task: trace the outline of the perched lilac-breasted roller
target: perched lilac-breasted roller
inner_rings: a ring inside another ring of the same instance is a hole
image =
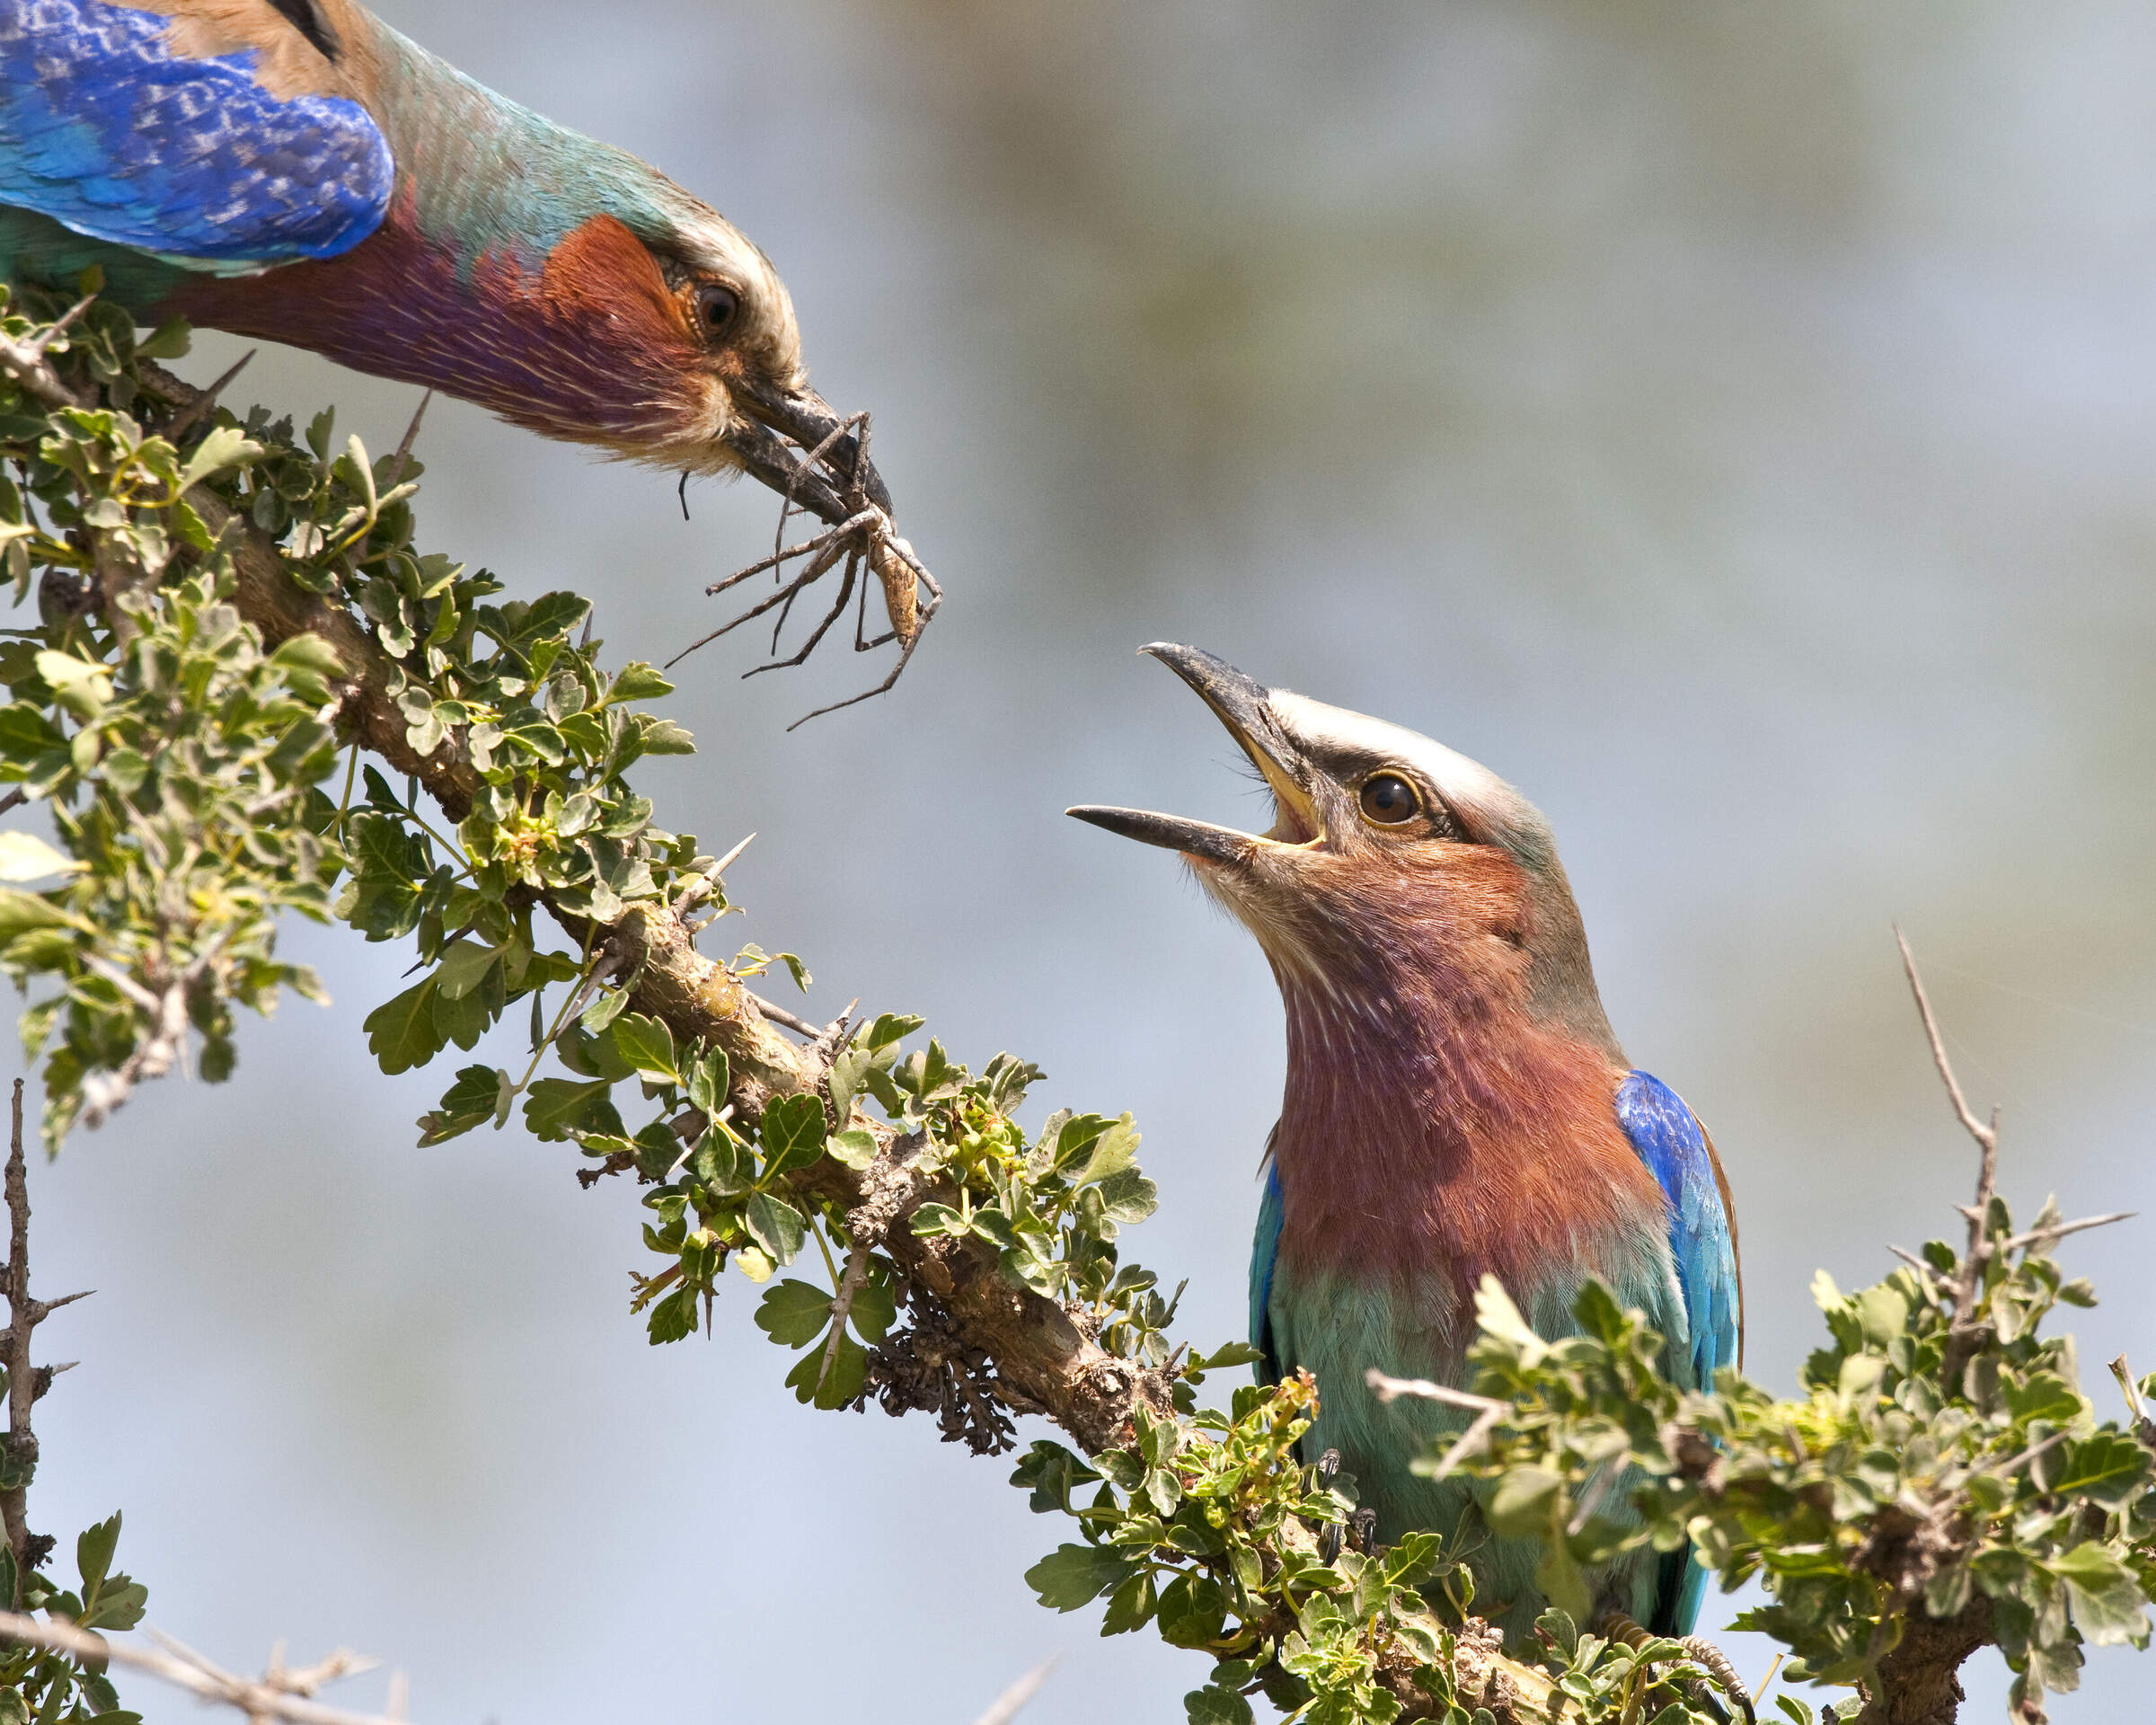
[[[747,470],[832,521],[847,518],[844,501],[823,476],[798,472],[777,432],[811,448],[839,433],[839,420],[807,384],[791,299],[766,257],[726,219],[634,156],[559,126],[473,82],[347,0],[0,0],[0,277],[70,289],[88,265],[102,266],[107,291],[149,323],[169,317],[313,349],[362,370],[443,389],[539,432],[687,473]],[[888,495],[864,464],[862,491],[888,514]],[[852,439],[835,444],[831,469],[851,474]]]
[[[1482,766],[1410,730],[1259,684],[1213,656],[1187,646],[1146,647],[1205,698],[1265,778],[1277,817],[1263,836],[1154,813],[1086,806],[1069,812],[1110,831],[1182,853],[1206,890],[1253,933],[1270,963],[1285,1004],[1287,1051],[1284,1101],[1267,1158],[1250,1278],[1252,1336],[1268,1377],[1304,1367],[1317,1379],[1321,1407],[1307,1452],[1338,1451],[1384,1541],[1415,1527],[1480,1535],[1474,1487],[1414,1475],[1409,1463],[1462,1416],[1424,1400],[1380,1404],[1364,1381],[1366,1368],[1464,1385],[1480,1282],[1494,1274],[1542,1335],[1569,1334],[1583,1279],[1596,1277],[1667,1338],[1666,1368],[1680,1384],[1704,1384],[1742,1346],[1736,1237],[1727,1187],[1711,1142],[1683,1101],[1624,1057],[1601,1004],[1583,928],[1547,819],[1519,792]],[[1666,1634],[1691,1633],[1707,1574],[1684,1551],[1639,1555],[1599,1578],[1597,1606]],[[1483,1536],[1469,1560],[1478,1577],[1477,1611],[1518,1638],[1542,1611],[1529,1543]]]

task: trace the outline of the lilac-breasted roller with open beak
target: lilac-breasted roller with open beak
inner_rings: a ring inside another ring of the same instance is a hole
[[[1080,819],[1183,854],[1202,883],[1260,942],[1286,1007],[1287,1056],[1284,1101],[1267,1158],[1250,1276],[1251,1331],[1268,1376],[1307,1367],[1322,1400],[1308,1453],[1337,1450],[1385,1541],[1412,1528],[1464,1531],[1478,1583],[1477,1610],[1518,1638],[1542,1611],[1531,1542],[1477,1535],[1478,1487],[1413,1474],[1409,1463],[1464,1416],[1422,1400],[1382,1405],[1364,1382],[1366,1368],[1463,1385],[1480,1280],[1494,1274],[1542,1336],[1570,1333],[1582,1282],[1595,1277],[1667,1338],[1666,1368],[1680,1384],[1702,1384],[1741,1350],[1740,1294],[1733,1208],[1715,1149],[1684,1102],[1622,1054],[1600,1001],[1583,928],[1547,819],[1515,789],[1478,764],[1411,730],[1260,685],[1212,655],[1181,645],[1147,647],[1205,699],[1264,776],[1277,812],[1260,836],[1160,814],[1093,806],[1070,809]],[[1668,1635],[1692,1632],[1707,1574],[1683,1551],[1635,1553],[1594,1579],[1598,1605]]]

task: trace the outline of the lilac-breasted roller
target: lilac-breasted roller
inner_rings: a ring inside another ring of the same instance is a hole
[[[1206,889],[1253,933],[1270,963],[1285,1005],[1287,1057],[1284,1101],[1267,1158],[1250,1277],[1251,1330],[1268,1376],[1305,1367],[1317,1378],[1321,1407],[1307,1450],[1337,1450],[1385,1541],[1414,1527],[1477,1534],[1475,1487],[1413,1475],[1409,1463],[1459,1416],[1424,1400],[1381,1405],[1364,1383],[1366,1368],[1463,1384],[1480,1279],[1494,1273],[1542,1335],[1570,1333],[1582,1280],[1597,1277],[1667,1338],[1666,1370],[1687,1386],[1736,1361],[1742,1339],[1736,1236],[1727,1184],[1710,1140],[1682,1100],[1625,1057],[1605,1018],[1579,916],[1546,818],[1516,791],[1481,765],[1408,730],[1259,684],[1206,652],[1159,643],[1145,648],[1205,698],[1265,778],[1277,809],[1272,828],[1258,836],[1160,814],[1088,806],[1069,812],[1113,832],[1182,853]],[[1706,1573],[1683,1552],[1639,1554],[1600,1578],[1598,1604],[1666,1634],[1691,1633]],[[1480,1611],[1517,1638],[1542,1611],[1530,1544],[1485,1537],[1471,1553]]]
[[[149,323],[169,317],[314,349],[361,370],[440,388],[542,433],[687,473],[747,470],[833,521],[847,516],[824,478],[798,472],[775,431],[812,447],[839,434],[839,420],[807,384],[794,310],[786,288],[764,255],[719,214],[634,156],[559,126],[482,87],[346,0],[0,0],[0,277],[70,288],[86,266],[102,266],[108,292]],[[865,468],[864,495],[888,513],[883,483]],[[853,441],[840,440],[834,470],[852,473]]]

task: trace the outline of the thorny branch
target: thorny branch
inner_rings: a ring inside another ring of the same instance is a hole
[[[246,1679],[226,1672],[181,1644],[161,1636],[167,1651],[155,1652],[84,1631],[66,1621],[0,1611],[0,1639],[43,1648],[84,1660],[108,1661],[138,1670],[189,1691],[204,1702],[243,1710],[251,1721],[286,1721],[294,1725],[402,1725],[402,1709],[395,1703],[402,1685],[393,1680],[393,1711],[387,1715],[368,1715],[317,1703],[309,1698],[327,1682],[372,1668],[374,1662],[340,1650],[312,1668],[288,1672],[282,1668],[281,1653],[273,1655],[270,1672],[261,1679]]]
[[[1963,1369],[1987,1333],[1977,1299],[1991,1248],[1987,1220],[1996,1190],[1998,1110],[1988,1124],[1977,1119],[1966,1100],[1948,1055],[1906,936],[1897,924],[1894,932],[1933,1057],[1957,1119],[1980,1148],[1980,1164],[1974,1203],[1963,1210],[1968,1225],[1967,1244],[1955,1291],[1955,1316],[1940,1375],[1947,1383],[1958,1385]]]
[[[0,1517],[13,1561],[18,1597],[25,1579],[51,1550],[52,1539],[31,1533],[26,1521],[27,1487],[40,1453],[32,1425],[32,1406],[58,1373],[70,1369],[73,1362],[40,1369],[31,1361],[33,1330],[59,1308],[88,1296],[86,1290],[48,1302],[36,1300],[30,1293],[28,1244],[30,1213],[23,1142],[23,1080],[18,1077],[13,1084],[9,1149],[4,1175],[4,1200],[9,1220],[9,1259],[1,1272],[9,1310],[4,1361],[8,1394],[8,1429],[4,1441],[5,1471],[16,1482],[0,1491]]]
[[[13,1560],[17,1591],[32,1568],[31,1536],[26,1523],[27,1477],[37,1459],[37,1444],[31,1426],[36,1377],[31,1357],[31,1337],[39,1318],[29,1293],[28,1227],[30,1217],[22,1133],[23,1080],[17,1078],[13,1085],[10,1147],[4,1172],[4,1195],[10,1226],[5,1285],[9,1311],[6,1352],[9,1425],[5,1441],[8,1472],[23,1482],[0,1492],[0,1516]]]

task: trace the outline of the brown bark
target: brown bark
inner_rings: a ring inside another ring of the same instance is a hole
[[[1991,1600],[1979,1591],[1956,1616],[1940,1621],[1923,1615],[1920,1608],[1905,1619],[1900,1642],[1881,1662],[1878,1693],[1869,1694],[1854,1725],[1954,1725],[1964,1693],[1957,1677],[1958,1668],[1975,1651],[1994,1641]]]

